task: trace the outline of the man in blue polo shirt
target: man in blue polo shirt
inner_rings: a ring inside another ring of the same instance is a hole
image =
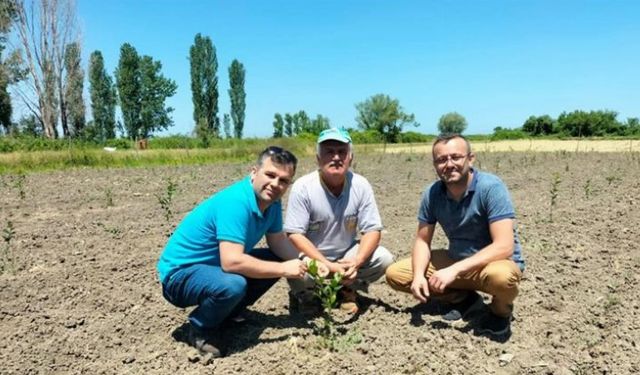
[[[269,147],[261,153],[249,176],[220,191],[198,205],[183,219],[170,238],[157,264],[157,268],[164,296],[169,302],[178,307],[197,306],[190,314],[186,332],[179,338],[203,352],[216,356],[222,356],[221,340],[216,329],[225,319],[237,317],[245,307],[252,304],[266,292],[280,277],[293,278],[302,278],[306,271],[306,264],[297,259],[297,251],[292,247],[282,230],[282,209],[280,199],[292,182],[298,161],[293,154],[278,147]],[[265,234],[268,249],[253,249]]]
[[[472,168],[475,157],[471,150],[468,140],[456,134],[438,136],[433,145],[433,157],[435,170],[440,180],[429,186],[423,194],[418,215],[419,224],[411,258],[401,260],[388,268],[386,274],[388,284],[394,289],[412,293],[416,299],[424,303],[430,296],[449,303],[449,311],[442,316],[446,320],[456,320],[465,317],[481,299],[475,291],[481,291],[491,295],[490,313],[479,322],[477,332],[500,336],[509,334],[513,302],[517,295],[524,264],[515,224],[515,214],[507,188],[498,177]],[[436,223],[440,224],[449,242],[449,250],[432,250],[431,245]]]

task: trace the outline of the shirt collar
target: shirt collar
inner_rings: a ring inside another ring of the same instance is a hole
[[[351,170],[348,170],[345,179],[341,193],[337,196],[334,196],[333,194],[326,184],[322,178],[321,171],[318,169],[317,173],[322,187],[323,187],[323,189],[336,198],[339,198],[343,193],[349,189],[352,177],[352,173]]]
[[[472,179],[471,183],[463,196],[463,199],[469,195],[471,193],[475,192],[477,186],[478,176],[478,171],[472,167],[471,166],[470,170],[472,173]],[[444,194],[448,197],[446,185],[443,181],[439,181],[441,184],[441,189]]]
[[[258,206],[258,199],[252,185],[250,176],[248,176],[243,180],[244,190],[246,195],[252,212],[260,217],[264,216],[263,215]]]

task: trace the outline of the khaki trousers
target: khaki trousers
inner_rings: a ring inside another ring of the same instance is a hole
[[[430,290],[431,297],[450,303],[460,302],[467,293],[462,291],[472,290],[481,291],[492,296],[490,308],[494,314],[505,317],[511,314],[513,306],[513,302],[518,294],[518,285],[521,279],[522,273],[514,261],[509,259],[491,262],[482,269],[475,270],[459,276],[450,286],[445,289],[444,293],[440,293]],[[388,267],[386,271],[386,281],[393,289],[409,293],[413,277],[411,258],[405,258]],[[432,250],[430,262],[425,275],[427,279],[437,270],[445,268],[457,262],[448,257],[446,250]]]

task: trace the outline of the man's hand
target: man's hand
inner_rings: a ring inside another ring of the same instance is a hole
[[[432,289],[440,293],[443,293],[446,287],[450,285],[457,277],[457,272],[451,267],[447,267],[437,271],[430,277],[428,282]]]
[[[329,272],[333,274],[336,273],[340,273],[344,275],[347,269],[347,267],[342,264],[338,262],[334,262],[328,261],[325,264],[329,270]]]
[[[345,258],[338,260],[338,263],[343,266],[345,270],[343,274],[343,281],[351,283],[349,281],[353,282],[356,278],[358,269],[359,268],[353,258]]]
[[[293,260],[286,261],[282,263],[283,271],[283,276],[286,278],[295,279],[299,279],[303,278],[307,270],[307,264],[299,259],[291,259]]]
[[[317,272],[318,276],[322,277],[326,277],[330,272],[329,267],[325,264],[321,262],[316,260]],[[305,256],[304,259],[304,263],[306,264],[307,268],[309,267],[309,263],[313,261],[314,260],[310,258]]]
[[[410,289],[412,293],[415,298],[424,303],[426,303],[430,296],[429,289],[429,284],[427,280],[424,276],[421,276],[413,279]]]

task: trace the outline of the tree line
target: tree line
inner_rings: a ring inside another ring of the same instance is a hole
[[[90,105],[93,120],[86,122],[86,109],[83,93],[85,76],[81,61],[81,49],[74,2],[67,0],[0,0],[0,129],[5,134],[25,134],[53,139],[60,137],[58,126],[62,129],[62,136],[102,142],[116,137],[116,129],[129,139],[141,139],[174,125],[171,116],[173,110],[165,101],[176,93],[177,84],[162,74],[162,64],[150,56],[139,54],[132,44],[125,43],[121,46],[118,64],[112,77],[106,70],[101,50],[92,52],[89,59],[88,73]],[[197,33],[189,52],[194,125],[194,134],[205,140],[221,136],[218,114],[218,90],[216,50],[210,38]],[[230,114],[224,114],[222,122],[228,137],[232,136],[230,128],[233,122],[233,137],[242,138],[246,106],[244,85],[246,70],[241,62],[233,60],[228,70],[230,86],[228,92],[231,104]],[[13,105],[8,89],[11,85],[29,113],[16,123],[12,123]],[[15,38],[17,47],[5,56],[9,36]],[[121,108],[121,120],[116,120],[116,106]]]
[[[100,142],[115,138],[118,131],[129,139],[146,138],[173,125],[172,109],[165,101],[177,92],[177,83],[163,75],[161,62],[148,55],[142,55],[129,43],[122,44],[117,67],[112,75],[107,71],[101,51],[93,51],[90,55],[87,73],[92,120],[86,121],[87,110],[83,96],[85,73],[82,67],[81,53],[75,8],[71,0],[0,0],[0,128],[4,134],[25,134],[54,139],[59,137],[76,138]],[[245,66],[235,58],[228,67],[230,107],[228,113],[220,113],[216,49],[210,37],[196,34],[188,53],[190,64],[194,133],[206,146],[213,138],[242,138],[246,113]],[[494,135],[502,137],[516,137],[554,135],[578,137],[620,135],[640,135],[640,127],[638,117],[619,122],[616,111],[599,110],[564,112],[555,119],[548,115],[529,117],[522,126],[510,129],[500,127],[494,128]],[[355,105],[357,128],[372,139],[392,143],[416,138],[417,133],[403,134],[403,128],[419,125],[413,113],[406,112],[397,99],[380,92]],[[277,138],[319,133],[332,125],[329,118],[320,114],[312,118],[303,110],[294,113],[274,114],[272,135]],[[465,132],[467,120],[456,111],[442,115],[437,125],[439,133]],[[14,108],[8,88],[14,88],[14,98],[22,102],[28,113],[15,123],[11,122]],[[16,48],[7,51],[9,37],[14,37]],[[116,119],[116,107],[121,109],[122,118]]]

